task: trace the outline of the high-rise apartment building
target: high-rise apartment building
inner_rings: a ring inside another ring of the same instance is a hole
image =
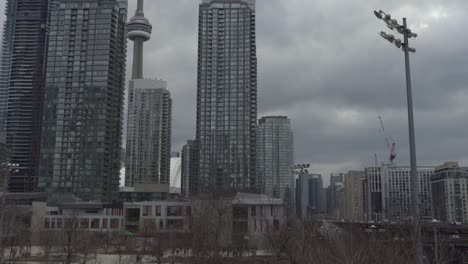
[[[465,224],[468,224],[468,168],[459,166],[458,162],[445,162],[443,165],[436,167],[435,171],[431,178],[432,206],[433,210],[432,217],[442,222],[449,223],[457,222]]]
[[[126,164],[126,186],[134,187],[137,184],[159,184],[170,185],[171,132],[171,117],[172,101],[170,96],[170,92],[166,89],[167,83],[161,80],[139,79],[130,80],[130,89],[127,131],[127,144],[126,149],[127,153]]]
[[[321,175],[317,174],[303,174],[305,175],[300,175],[296,181],[296,210],[297,216],[303,219],[308,218],[318,217],[324,214],[325,208],[323,208],[323,183]]]
[[[127,147],[126,145],[127,157],[126,178],[125,185],[131,187],[144,186],[154,186],[153,191],[169,190],[170,183],[171,142],[172,104],[172,100],[165,81],[159,80],[143,79],[143,43],[150,39],[152,27],[148,20],[144,17],[143,6],[143,0],[138,0],[138,4],[135,16],[131,18],[128,24],[128,36],[134,43],[133,79],[130,81],[129,90],[129,99],[127,131]]]
[[[408,219],[412,216],[411,193],[411,186],[410,167],[406,166],[386,165],[379,167],[374,167],[366,168],[366,178],[368,194],[368,201],[367,206],[368,220],[380,221],[385,220],[395,221]],[[434,171],[434,167],[418,167],[417,170],[419,181],[420,196],[421,202],[420,208],[422,217],[431,217],[431,200],[430,177]]]
[[[11,162],[19,165],[18,170],[13,171],[9,177],[9,192],[31,192],[36,190],[41,132],[41,126],[45,79],[45,72],[46,56],[49,31],[51,0],[6,0],[5,5],[6,20],[4,24],[0,68],[0,142],[6,144],[10,154]]]
[[[189,140],[186,145],[184,145],[182,150],[181,181],[181,192],[182,196],[187,197],[196,195],[198,191],[197,189],[198,171],[198,150],[197,145],[195,140]]]
[[[393,220],[398,220],[409,219],[412,215],[411,194],[412,190],[411,185],[411,171],[410,167],[394,166],[390,165],[386,166],[382,166],[382,190],[384,219]],[[431,193],[430,178],[434,171],[434,167],[418,167],[417,172],[419,180],[420,211],[422,217],[430,218],[432,214],[431,205]]]
[[[260,188],[260,192],[269,196],[284,199],[286,202],[294,191],[292,183],[292,175],[290,166],[293,164],[293,137],[290,119],[284,116],[268,116],[260,118],[257,130],[257,164],[258,184]]]
[[[52,8],[44,105],[39,186],[40,190],[60,194],[72,194],[86,200],[98,200],[109,201],[115,199],[118,193],[122,128],[122,118],[124,94],[126,55],[126,32],[127,0],[61,0]]]
[[[334,219],[339,220],[343,218],[343,211],[344,205],[343,201],[344,191],[344,181],[346,174],[344,173],[332,173],[330,176],[330,186],[328,187],[327,204],[327,214]]]
[[[363,221],[363,211],[362,204],[363,199],[362,180],[364,177],[364,171],[350,171],[345,175],[344,184],[344,203],[343,210],[344,208],[343,218],[348,221]]]
[[[366,196],[367,200],[366,205],[367,206],[365,212],[368,221],[383,221],[383,215],[382,217],[383,212],[382,205],[383,201],[382,194],[382,186],[381,167],[369,167],[365,169],[365,181],[367,194]]]
[[[199,7],[199,36],[198,59],[197,100],[197,115],[196,138],[199,149],[199,159],[198,188],[200,192],[220,191],[229,189],[238,190],[248,190],[257,189],[256,176],[256,130],[257,108],[257,68],[255,22],[255,0],[203,0]]]

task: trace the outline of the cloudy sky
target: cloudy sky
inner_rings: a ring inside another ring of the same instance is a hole
[[[411,43],[418,51],[411,58],[415,112],[418,161],[420,165],[437,165],[447,160],[457,160],[468,166],[468,38],[465,34],[468,23],[468,0],[257,0],[257,36],[259,117],[267,115],[286,115],[291,117],[295,136],[295,162],[311,162],[312,171],[326,175],[330,173],[363,168],[374,163],[374,153],[377,153],[380,162],[386,161],[388,154],[383,134],[379,130],[379,116],[383,117],[387,136],[393,138],[397,144],[397,164],[408,165],[409,161],[404,63],[403,53],[376,35],[381,30],[390,31],[373,14],[374,9],[382,9],[396,18],[408,17],[409,26],[420,35]],[[173,151],[179,151],[186,140],[195,138],[197,44],[198,0],[145,0],[145,14],[153,24],[152,39],[145,44],[145,77],[166,79],[173,98]],[[133,44],[129,43],[128,76],[131,68]],[[133,15],[137,0],[129,0],[129,14]]]

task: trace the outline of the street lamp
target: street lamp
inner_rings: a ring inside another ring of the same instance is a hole
[[[380,32],[379,35],[383,38],[392,43],[398,48],[403,50],[405,57],[406,79],[407,93],[408,115],[410,149],[411,180],[412,196],[413,223],[414,247],[416,251],[415,254],[415,264],[423,264],[423,249],[421,239],[421,228],[419,223],[420,217],[420,207],[419,184],[417,173],[416,148],[415,141],[414,121],[412,95],[411,81],[410,68],[409,53],[415,53],[416,49],[409,46],[409,38],[416,38],[418,35],[407,28],[407,23],[406,18],[403,18],[403,25],[399,25],[397,19],[392,19],[390,14],[387,14],[381,10],[379,11],[374,11],[375,16],[386,23],[387,27],[393,30],[395,29],[398,33],[403,35],[403,42],[392,35],[384,32]]]

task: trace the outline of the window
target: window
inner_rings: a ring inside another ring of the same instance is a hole
[[[45,218],[44,221],[44,228],[49,229],[50,227],[50,219],[49,218]]]
[[[63,219],[59,218],[58,217],[56,227],[58,228],[62,228],[62,220]]]
[[[182,208],[184,207],[178,206],[168,206],[167,209],[167,216],[180,216],[184,215],[182,213]]]
[[[89,220],[87,219],[81,219],[80,222],[80,228],[83,229],[88,229],[89,227]]]
[[[91,228],[94,229],[98,229],[99,227],[99,225],[100,219],[92,219],[91,224]]]
[[[151,213],[152,206],[148,205],[147,205],[143,207],[143,216],[148,216],[152,215],[152,211]]]
[[[155,206],[155,215],[157,216],[161,216],[161,206]]]
[[[110,228],[113,229],[118,229],[119,227],[119,219],[111,219],[110,222]]]
[[[107,224],[108,220],[107,219],[103,219],[102,222],[102,227],[103,229],[107,229]]]

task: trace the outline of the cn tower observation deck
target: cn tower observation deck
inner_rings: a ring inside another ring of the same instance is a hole
[[[127,25],[128,34],[128,38],[134,42],[134,51],[133,64],[132,79],[143,79],[143,43],[151,38],[152,26],[147,18],[145,18],[143,10],[143,0],[138,0],[137,10],[136,11],[135,16],[131,18]]]

